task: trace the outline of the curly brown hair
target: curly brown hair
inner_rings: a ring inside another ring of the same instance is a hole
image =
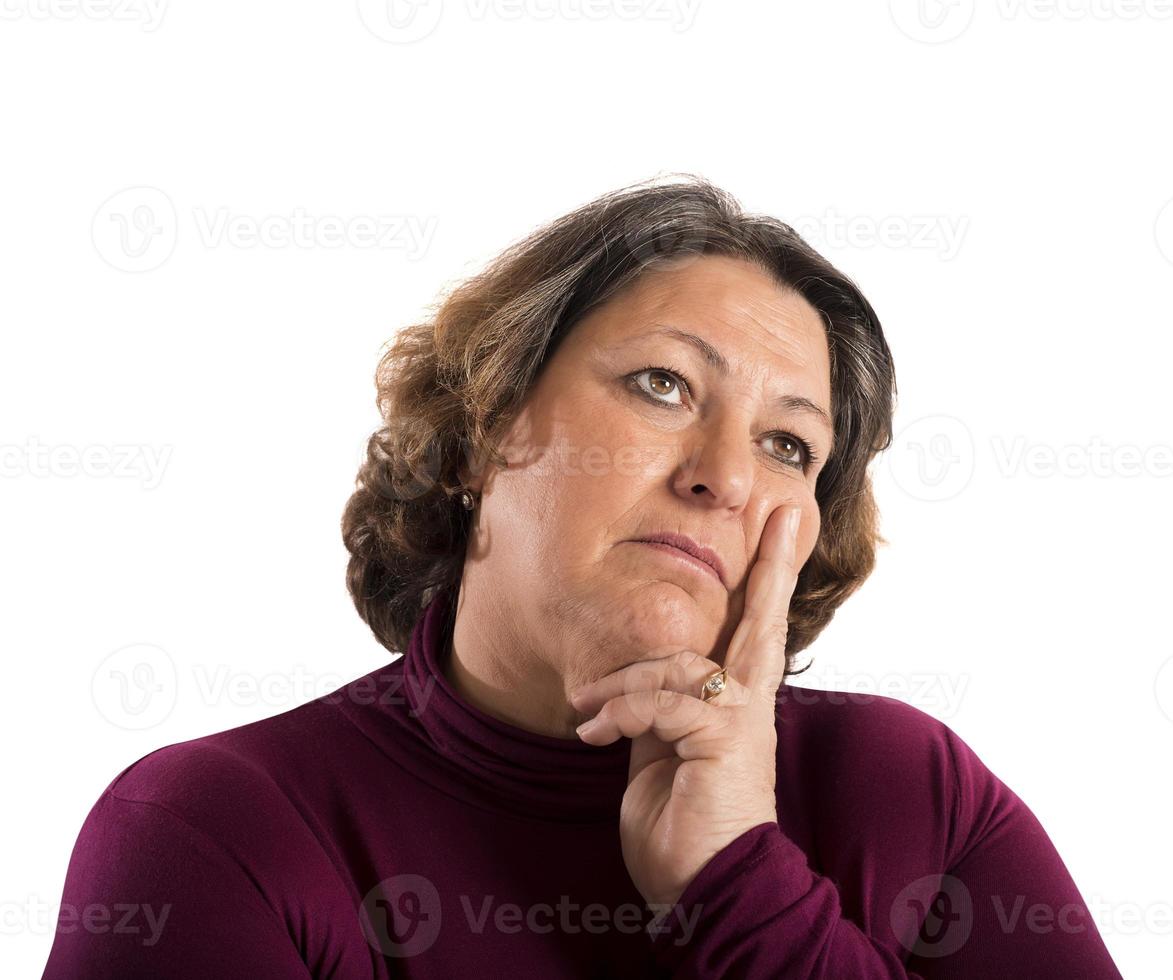
[[[835,447],[815,484],[822,531],[798,578],[789,611],[785,673],[794,675],[793,656],[813,642],[842,602],[861,585],[874,568],[877,545],[883,543],[868,468],[873,457],[891,444],[896,390],[893,360],[876,314],[857,286],[815,251],[788,225],[772,217],[744,212],[734,197],[702,178],[687,174],[646,181],[603,195],[511,245],[479,273],[462,282],[429,309],[430,318],[402,329],[388,344],[375,374],[381,425],[368,439],[366,456],[342,519],[342,535],[348,552],[347,585],[358,612],[380,642],[392,652],[404,651],[420,611],[437,591],[459,585],[470,524],[468,513],[454,499],[462,488],[462,476],[490,461],[504,463],[493,447],[493,435],[512,418],[556,345],[580,319],[649,269],[678,258],[708,254],[739,257],[755,263],[808,300],[827,324]]]

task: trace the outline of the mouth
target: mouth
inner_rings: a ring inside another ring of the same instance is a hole
[[[639,539],[631,539],[631,543],[643,544],[653,548],[714,579],[724,587],[727,587],[724,571],[719,556],[711,549],[701,546],[687,536],[666,533],[650,535]]]

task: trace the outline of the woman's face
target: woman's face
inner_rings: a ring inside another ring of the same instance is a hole
[[[810,303],[746,261],[719,256],[680,259],[647,274],[574,326],[551,357],[498,445],[509,463],[505,469],[490,468],[474,483],[483,493],[466,561],[465,587],[474,582],[512,635],[571,683],[592,680],[628,663],[688,648],[720,662],[741,613],[746,578],[767,517],[778,506],[798,504],[804,512],[797,545],[800,565],[809,557],[820,529],[815,480],[831,449],[830,402],[829,356],[822,320]],[[662,533],[686,536],[717,554],[723,577],[667,548],[638,541]]]

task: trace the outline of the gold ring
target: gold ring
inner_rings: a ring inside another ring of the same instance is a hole
[[[711,700],[719,695],[726,688],[726,668],[723,668],[708,677],[702,686],[701,699],[704,702]]]

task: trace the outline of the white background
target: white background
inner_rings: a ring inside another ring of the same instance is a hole
[[[874,467],[886,538],[876,572],[816,643],[806,685],[894,694],[945,720],[1039,816],[1096,917],[1106,942],[1126,978],[1167,977],[1173,957],[1172,651],[1169,634],[1173,420],[1169,294],[1173,270],[1173,132],[1169,124],[1173,0],[967,1],[751,4],[712,0],[425,0],[396,27],[381,2],[315,4],[83,0],[0,0],[1,161],[0,590],[4,605],[2,718],[7,799],[0,812],[3,975],[39,976],[50,945],[69,854],[87,810],[119,771],[154,748],[279,713],[388,662],[346,595],[339,519],[375,416],[373,372],[382,344],[451,285],[513,240],[601,193],[660,173],[702,173],[755,209],[791,222],[861,286],[878,311],[896,359],[898,443]],[[146,712],[121,711],[115,677],[156,688]]]

